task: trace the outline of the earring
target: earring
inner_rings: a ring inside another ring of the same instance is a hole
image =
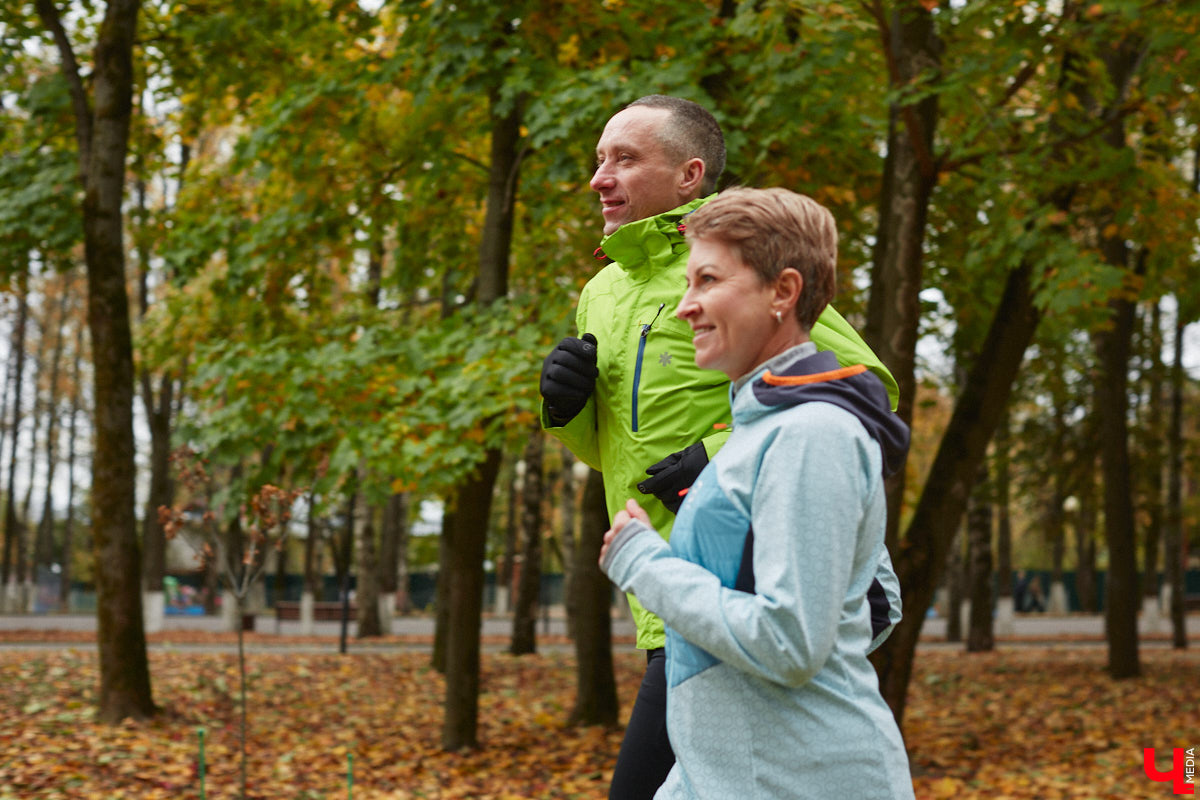
[[[782,324],[782,312],[777,309],[774,313],[777,323]]]

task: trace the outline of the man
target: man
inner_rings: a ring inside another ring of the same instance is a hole
[[[610,118],[596,147],[597,167],[589,185],[599,194],[605,234],[596,256],[613,260],[588,282],[581,295],[575,321],[581,338],[567,337],[546,357],[541,377],[543,425],[589,466],[602,471],[610,521],[636,491],[655,496],[644,501],[652,526],[667,537],[683,493],[727,438],[730,418],[728,378],[719,372],[695,366],[691,327],[673,314],[683,295],[688,248],[682,233],[687,215],[711,199],[726,160],[722,130],[707,109],[681,98],[653,95],[637,100]],[[628,596],[637,627],[636,647],[647,650],[647,668],[626,730],[610,790],[612,800],[651,798],[675,762],[666,733],[665,637],[661,621]],[[833,351],[842,365],[865,364],[883,380],[895,405],[896,382],[853,329],[832,307],[828,307],[810,333],[818,348]],[[882,578],[893,602],[882,613],[896,622],[898,590],[889,566]]]

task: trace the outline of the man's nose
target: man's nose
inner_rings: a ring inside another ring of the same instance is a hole
[[[612,177],[606,169],[604,164],[600,164],[596,169],[589,183],[590,187],[595,191],[599,191],[603,188],[609,188],[612,184]]]

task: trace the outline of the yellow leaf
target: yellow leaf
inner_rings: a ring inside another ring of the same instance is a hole
[[[931,788],[933,792],[933,797],[943,800],[948,800],[959,796],[964,787],[961,781],[950,777],[943,777],[934,783]]]

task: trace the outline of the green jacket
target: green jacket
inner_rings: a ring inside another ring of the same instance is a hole
[[[599,375],[594,393],[584,409],[566,425],[553,428],[543,408],[542,424],[581,460],[603,473],[609,519],[633,497],[646,509],[653,527],[667,538],[675,516],[653,496],[640,494],[636,485],[647,477],[646,467],[702,439],[711,459],[727,438],[730,420],[729,379],[722,373],[696,367],[690,325],[674,316],[684,291],[688,246],[679,228],[683,218],[712,197],[697,200],[666,213],[624,225],[601,241],[601,249],[612,261],[587,283],[580,297],[576,318],[578,334],[591,333],[596,337]],[[883,380],[895,407],[897,388],[895,380],[853,328],[830,305],[810,333],[820,350],[834,350],[841,365],[865,364]],[[637,628],[637,647],[647,649],[664,646],[663,623],[628,595]]]

